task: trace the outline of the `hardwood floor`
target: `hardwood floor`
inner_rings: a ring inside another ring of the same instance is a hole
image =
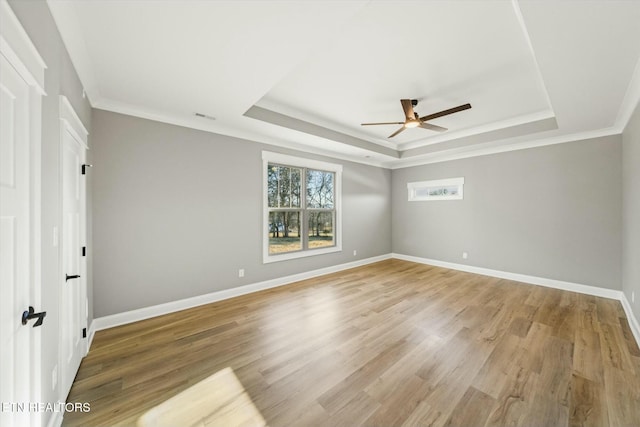
[[[65,414],[65,426],[132,425],[140,414],[225,367],[231,367],[269,426],[517,426],[640,426],[640,352],[618,301],[396,260],[389,260],[99,332],[81,366],[69,396],[68,402],[90,402],[91,412]]]

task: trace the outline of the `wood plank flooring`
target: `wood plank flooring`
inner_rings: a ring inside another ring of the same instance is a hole
[[[640,352],[618,301],[397,260],[389,260],[99,332],[75,379],[68,402],[90,402],[91,412],[65,414],[64,426],[132,425],[142,413],[221,369],[231,367],[269,426],[640,426]]]

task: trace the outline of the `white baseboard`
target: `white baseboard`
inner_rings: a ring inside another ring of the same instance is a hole
[[[344,270],[392,258],[390,254],[383,255],[319,269],[238,287],[214,292],[207,294],[139,309],[93,319],[90,329],[91,341],[93,338],[93,334],[98,331],[182,310],[251,293],[280,286],[307,279]]]
[[[52,412],[48,424],[47,422],[47,427],[60,427],[62,426],[63,418],[63,413],[61,412]]]
[[[556,280],[527,275],[496,270],[448,262],[400,254],[392,253],[392,258],[462,271],[537,285],[595,296],[619,300],[627,316],[628,322],[637,343],[640,345],[640,325],[632,310],[628,300],[622,291]]]
[[[640,324],[638,320],[635,316],[633,312],[630,304],[625,294],[623,292],[620,300],[627,317],[630,328],[633,334],[638,345],[640,346]]]
[[[88,329],[87,348],[87,354],[92,344],[95,334],[96,330],[95,325],[96,327],[95,319],[91,324]]]
[[[633,335],[640,346],[640,325],[633,313],[626,297],[622,291],[539,277],[484,268],[406,255],[392,253],[361,260],[283,277],[215,292],[199,296],[143,308],[94,319],[89,328],[88,347],[89,349],[96,331],[110,328],[175,312],[202,305],[272,288],[315,277],[373,263],[392,258],[500,278],[547,287],[601,297],[619,300],[625,310]]]
[[[393,258],[424,264],[484,275],[553,288],[612,299],[621,300],[621,291],[563,281],[533,276],[496,270],[473,266],[442,261],[400,254],[392,253]]]

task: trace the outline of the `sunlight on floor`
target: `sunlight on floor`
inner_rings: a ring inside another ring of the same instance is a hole
[[[149,410],[138,419],[137,426],[142,427],[182,426],[187,427],[266,427],[265,421],[231,368],[223,369]]]

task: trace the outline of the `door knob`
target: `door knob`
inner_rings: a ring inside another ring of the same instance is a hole
[[[44,318],[47,314],[46,311],[35,313],[34,307],[30,306],[29,307],[28,311],[24,311],[22,314],[21,322],[22,320],[22,325],[26,325],[29,320],[36,318],[38,319],[34,325],[33,326],[33,327],[37,327],[42,325]]]
[[[82,277],[79,275],[66,275],[66,277],[65,282],[71,279],[74,279]]]

